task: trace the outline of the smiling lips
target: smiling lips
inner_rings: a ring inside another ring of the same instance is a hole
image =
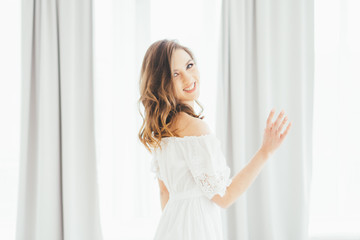
[[[193,92],[196,88],[196,80],[193,84],[192,82],[192,86],[191,84],[190,87],[184,89],[184,91],[188,92],[189,93]]]

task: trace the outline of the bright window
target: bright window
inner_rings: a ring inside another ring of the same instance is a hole
[[[20,131],[21,71],[21,58],[20,54],[21,46],[21,10],[20,5],[21,1],[0,1],[0,28],[2,32],[0,39],[0,108],[1,111],[0,116],[0,239],[15,239],[15,234],[17,206],[20,148]]]
[[[315,0],[315,85],[314,128],[314,156],[311,201],[310,234],[313,238],[318,237],[322,239],[334,239],[333,237],[340,239],[360,239],[360,158],[358,149],[360,144],[360,96],[359,92],[360,86],[360,0]]]

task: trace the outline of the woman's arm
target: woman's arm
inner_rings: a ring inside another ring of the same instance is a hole
[[[284,140],[287,135],[291,125],[291,121],[283,133],[281,131],[287,121],[287,116],[283,119],[282,119],[285,113],[283,109],[274,123],[272,120],[275,110],[274,108],[270,113],[268,118],[266,127],[264,131],[263,143],[261,147],[255,155],[247,165],[232,179],[232,183],[227,187],[227,191],[223,197],[217,194],[211,199],[222,208],[227,208],[232,205],[235,201],[252,183],[263,167],[267,160],[275,151],[281,144]]]
[[[169,193],[163,181],[159,179],[158,179],[160,190],[160,195],[161,205],[162,211],[163,211],[169,199]]]
[[[246,166],[236,175],[232,179],[232,183],[228,186],[224,196],[222,198],[220,195],[216,194],[212,199],[216,204],[223,208],[227,208],[231,206],[241,194],[245,192],[252,183],[259,173],[263,167],[270,155],[270,154],[260,149]]]

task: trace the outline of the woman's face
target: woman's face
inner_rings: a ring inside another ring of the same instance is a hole
[[[199,79],[200,77],[199,72],[195,63],[187,52],[182,49],[176,49],[172,54],[171,63],[171,67],[172,79],[174,83],[175,89],[175,95],[177,99],[181,102],[186,103],[193,107],[194,107],[194,101],[198,98],[200,93],[199,84]]]

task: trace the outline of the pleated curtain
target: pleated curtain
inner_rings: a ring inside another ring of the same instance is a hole
[[[265,164],[263,169],[248,190],[229,208],[222,213],[225,239],[258,240],[307,240],[312,162],[313,90],[314,86],[313,0],[296,1],[276,0],[272,1],[238,0],[223,0],[219,60],[219,75],[218,79],[216,133],[219,137],[233,176],[239,172],[250,160],[261,146],[267,118],[272,108],[276,108],[274,122],[283,108],[292,124],[289,134],[281,146]]]
[[[88,0],[73,1],[69,0],[22,0],[21,48],[22,56],[22,67],[21,133],[19,185],[16,236],[17,240],[50,240],[64,239],[71,240],[88,239],[102,239],[100,225],[95,150],[93,102],[93,80],[92,69],[93,65],[92,32],[92,2]]]

